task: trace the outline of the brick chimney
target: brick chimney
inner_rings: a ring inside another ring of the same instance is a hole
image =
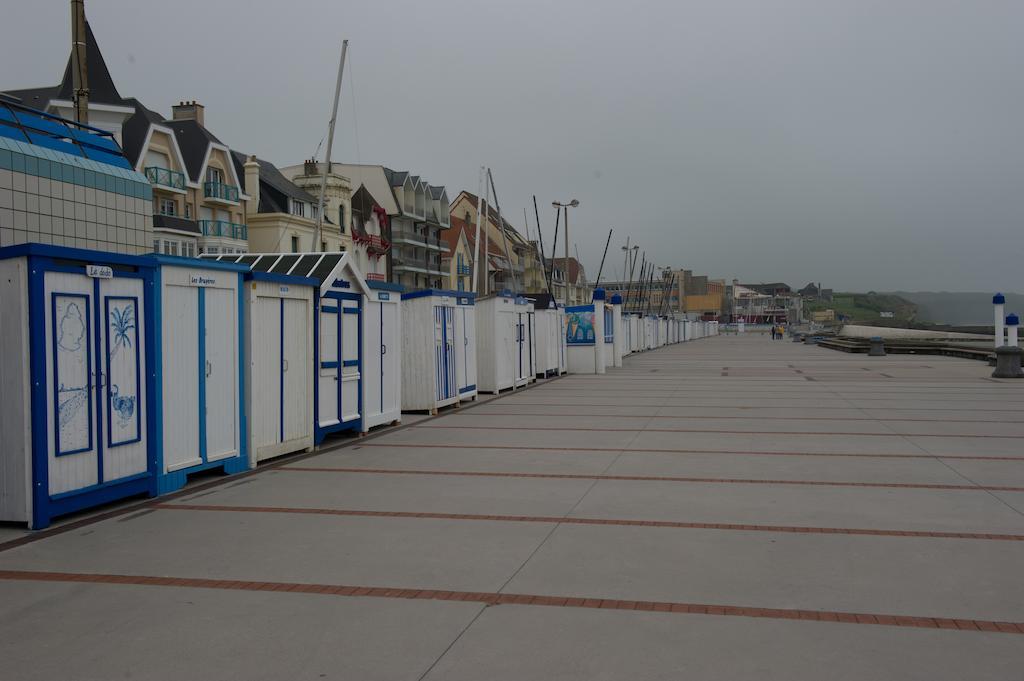
[[[307,159],[304,163],[304,176],[314,177],[320,174],[317,161],[314,159]]]
[[[194,120],[205,127],[204,112],[204,106],[193,100],[194,101],[182,101],[172,107],[172,120]]]

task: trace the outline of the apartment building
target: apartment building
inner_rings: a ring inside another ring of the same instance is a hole
[[[482,234],[481,239],[496,246],[496,250],[489,248],[498,267],[493,271],[488,267],[489,291],[509,289],[519,293],[546,292],[544,265],[541,261],[537,242],[528,239],[503,217],[500,228],[496,209],[483,201],[482,212],[487,218],[481,222],[482,229],[486,224],[486,240]],[[474,236],[476,230],[478,197],[470,192],[462,190],[452,203],[449,210],[451,220],[458,219],[467,225]],[[481,285],[477,290],[484,290]],[[478,276],[483,277],[483,271]]]
[[[379,248],[384,248],[383,257],[378,259],[378,265],[389,281],[413,290],[427,288],[450,288],[450,274],[441,260],[447,249],[441,234],[450,227],[447,208],[448,198],[445,187],[431,184],[421,177],[406,171],[396,171],[383,165],[331,163],[331,173],[340,178],[345,178],[354,189],[349,214],[355,210],[355,195],[360,187],[364,187],[370,200],[383,210],[383,221],[377,220],[381,241]],[[335,215],[344,202],[340,201],[331,204],[331,215]],[[359,239],[352,235],[352,249],[360,249]],[[296,166],[283,169],[286,174],[292,174]],[[376,236],[367,231],[366,237]],[[367,256],[371,255],[368,247]]]
[[[442,257],[442,265],[448,268],[450,282],[453,290],[466,291],[472,290],[473,252],[473,243],[471,239],[471,228],[463,220],[453,217],[449,219],[452,226],[442,234],[448,249]]]
[[[109,131],[120,145],[132,168],[146,176],[152,188],[151,224],[152,238],[145,248],[175,255],[194,256],[201,252],[220,253],[245,252],[249,246],[243,203],[246,199],[228,147],[205,127],[203,106],[196,102],[182,102],[172,108],[172,116],[168,119],[145,106],[136,99],[122,97],[115,85],[88,21],[86,27],[86,51],[90,95],[88,108],[90,125]],[[27,106],[58,115],[70,116],[73,111],[71,57],[59,85],[8,91],[8,95]]]
[[[350,251],[354,249],[351,218],[352,209],[353,187],[351,179],[339,169],[341,164],[331,163],[327,171],[324,187],[324,227],[322,240],[325,251]],[[309,196],[315,211],[324,177],[325,163],[310,159],[301,164],[282,167],[279,173]]]
[[[550,260],[553,291],[557,300],[562,301],[568,287],[568,305],[588,304],[592,297],[592,290],[588,283],[583,266],[576,258],[554,258]]]
[[[346,250],[337,225],[326,214],[318,232],[318,198],[287,178],[282,171],[270,162],[233,151],[235,165],[244,177],[246,192],[249,198],[246,202],[246,216],[249,234],[250,250],[254,252],[322,252]]]

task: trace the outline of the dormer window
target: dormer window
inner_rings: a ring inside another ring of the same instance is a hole
[[[306,213],[305,208],[305,203],[300,201],[292,200],[291,203],[291,213],[304,218]]]
[[[221,184],[223,183],[223,174],[221,170],[217,168],[209,167],[208,166],[206,176],[206,181]]]

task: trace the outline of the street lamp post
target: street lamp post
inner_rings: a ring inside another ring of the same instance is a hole
[[[553,206],[563,209],[565,214],[564,259],[563,281],[564,285],[563,303],[566,308],[568,307],[569,297],[568,271],[569,269],[569,240],[568,217],[568,207],[579,207],[579,200],[573,199],[567,203],[553,202]]]
[[[621,248],[625,253],[625,257],[623,275],[624,280],[628,277],[628,283],[625,292],[623,310],[628,313],[630,292],[632,288],[632,276],[635,265],[635,251],[639,249],[638,245],[629,246],[630,239],[627,236],[627,245]]]

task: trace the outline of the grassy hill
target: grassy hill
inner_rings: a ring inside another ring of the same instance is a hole
[[[917,321],[921,322],[959,326],[964,325],[986,325],[991,326],[993,322],[992,293],[980,292],[899,292],[892,294],[913,302],[918,308]],[[1006,312],[1024,313],[1024,295],[1011,293],[1006,293]]]
[[[899,295],[888,293],[853,293],[844,292],[833,294],[833,302],[809,301],[804,303],[805,314],[813,311],[831,309],[835,310],[837,316],[844,315],[850,322],[889,326],[904,326],[912,323],[916,320],[917,308],[915,304]],[[892,318],[881,317],[880,312],[891,312],[895,314]]]

